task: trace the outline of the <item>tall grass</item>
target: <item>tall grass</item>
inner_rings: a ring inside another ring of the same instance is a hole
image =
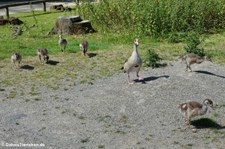
[[[140,1],[136,0],[100,0],[99,4],[94,5],[89,3],[83,4],[78,7],[80,15],[85,18],[90,19],[97,29],[102,32],[107,32],[126,33],[138,35],[161,36],[173,32],[187,32],[193,30],[200,33],[209,31],[213,29],[220,29],[225,27],[225,0],[197,0],[199,1],[193,0],[144,0]]]

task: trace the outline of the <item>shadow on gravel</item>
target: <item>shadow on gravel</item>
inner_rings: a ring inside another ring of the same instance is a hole
[[[221,76],[207,71],[195,71],[193,72],[200,73],[210,75],[222,78],[225,78],[225,76]]]
[[[91,58],[97,56],[97,53],[88,53],[88,57]]]
[[[159,79],[160,78],[169,78],[169,76],[167,75],[163,75],[161,76],[157,76],[159,77],[153,76],[145,78],[142,80],[135,79],[134,81],[137,82],[141,82],[142,84],[146,84],[146,82],[147,82]]]
[[[52,65],[56,65],[60,62],[52,60],[48,60],[47,64]]]
[[[33,66],[28,65],[24,65],[20,67],[20,69],[31,70],[35,69],[34,68]]]
[[[225,126],[222,126],[216,122],[208,118],[200,118],[202,119],[194,120],[192,121],[191,124],[192,125],[196,127],[198,129],[212,128],[213,129],[225,129]]]

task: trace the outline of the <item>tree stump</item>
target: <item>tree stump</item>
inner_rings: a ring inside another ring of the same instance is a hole
[[[58,17],[56,21],[55,25],[49,33],[50,34],[66,34],[70,35],[75,34],[82,34],[91,33],[95,32],[95,31],[92,26],[89,20],[83,20],[79,17],[81,16],[71,16],[67,17]]]

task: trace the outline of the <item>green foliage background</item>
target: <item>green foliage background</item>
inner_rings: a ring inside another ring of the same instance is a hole
[[[225,0],[159,0],[99,0],[101,3],[94,5],[87,3],[79,6],[79,14],[83,17],[91,20],[95,25],[99,31],[108,32],[126,33],[138,35],[151,36],[161,36],[169,33],[176,32],[182,32],[195,31],[201,33],[206,32],[210,32],[215,29],[220,29],[225,27]]]

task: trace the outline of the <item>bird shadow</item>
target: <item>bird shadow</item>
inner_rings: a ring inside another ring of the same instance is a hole
[[[20,67],[20,69],[31,70],[35,69],[34,68],[33,66],[28,65],[24,65]]]
[[[135,79],[134,82],[141,82],[142,84],[146,84],[146,82],[152,81],[156,80],[160,78],[169,78],[169,76],[167,75],[164,75],[160,76],[153,76],[145,78],[142,80]]]
[[[47,60],[49,61],[45,64],[54,65],[56,65],[60,62],[52,60]]]
[[[87,53],[88,57],[91,58],[97,56],[97,53]]]
[[[208,128],[215,129],[225,129],[225,126],[222,126],[216,122],[208,118],[202,118],[200,119],[191,121],[191,126],[192,124],[195,128],[200,129],[204,129]]]
[[[193,72],[205,74],[208,75],[210,75],[222,78],[225,78],[225,76],[221,76],[207,71],[195,71]]]

